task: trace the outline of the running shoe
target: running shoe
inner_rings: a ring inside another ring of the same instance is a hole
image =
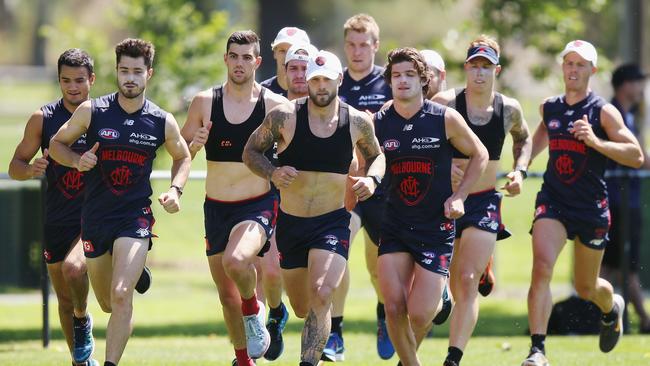
[[[276,360],[283,352],[284,346],[283,338],[282,334],[287,322],[289,315],[285,305],[282,303],[280,304],[282,311],[282,316],[278,318],[272,317],[269,312],[269,319],[266,325],[266,328],[270,336],[271,341],[268,349],[264,356],[264,358],[270,361]]]
[[[265,307],[263,303],[258,300],[259,309],[257,314],[243,316],[244,328],[246,336],[247,350],[249,357],[256,359],[262,357],[268,349],[270,344],[270,337],[269,333],[265,327]]]
[[[322,361],[331,362],[339,362],[344,361],[344,342],[342,338],[336,332],[332,332],[329,337],[322,355],[321,358]]]
[[[613,310],[616,315],[616,320],[608,323],[601,321],[600,330],[599,346],[601,351],[605,353],[610,352],[617,344],[623,333],[623,314],[625,306],[624,300],[619,294],[614,294],[614,306]]]
[[[79,319],[73,316],[73,358],[75,363],[83,363],[89,360],[94,350],[94,341],[92,331],[93,322],[90,314],[88,314],[85,319]]]
[[[389,337],[388,333],[385,319],[377,319],[377,352],[381,359],[386,360],[390,359],[394,355],[395,351],[394,347]]]

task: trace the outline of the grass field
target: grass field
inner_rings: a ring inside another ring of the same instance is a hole
[[[135,329],[120,365],[229,365],[234,353],[227,339],[215,287],[210,278],[204,253],[202,204],[204,194],[203,181],[191,181],[184,192],[181,214],[167,215],[154,204],[157,223],[154,230],[159,236],[148,259],[154,278],[153,286],[145,296],[135,294]],[[497,245],[496,262],[497,286],[491,297],[481,299],[481,312],[479,323],[463,360],[463,365],[519,365],[528,348],[526,308],[526,293],[529,281],[532,256],[528,231],[532,217],[534,197],[541,180],[527,180],[524,193],[519,197],[505,200],[503,206],[504,221],[513,233],[513,237]],[[0,295],[0,365],[68,365],[69,357],[60,332],[53,297],[50,312],[53,340],[49,349],[43,350],[40,344],[40,299],[35,290],[18,294]],[[382,361],[376,356],[374,314],[376,299],[363,264],[362,243],[359,236],[354,242],[350,259],[352,282],[345,314],[346,365],[396,365],[397,359]],[[650,365],[650,336],[631,335],[624,338],[615,351],[605,356],[598,351],[596,337],[551,337],[547,342],[549,356],[553,365]],[[30,112],[54,96],[43,89],[27,103],[25,117],[13,113],[0,115],[0,171],[5,171],[14,147],[21,135],[24,122]],[[424,341],[419,354],[424,365],[440,365],[446,353],[448,329],[446,325],[434,330],[435,337]],[[294,365],[298,363],[301,323],[292,315],[285,334],[286,346],[284,355],[274,365]],[[553,286],[555,299],[561,299],[570,293],[570,243],[557,264]],[[96,358],[103,361],[105,327],[109,316],[102,313],[91,293],[89,307],[95,318]],[[168,182],[156,181],[154,185],[154,197],[168,187]],[[194,169],[201,170],[205,167],[202,154],[194,163]],[[541,170],[545,158],[539,158],[532,170]],[[7,88],[2,88],[0,95],[5,95]],[[19,90],[18,95],[28,96]],[[504,168],[511,163],[504,161]]]

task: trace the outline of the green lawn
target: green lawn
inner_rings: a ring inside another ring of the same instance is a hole
[[[175,215],[166,214],[154,204],[157,222],[154,230],[159,236],[148,259],[154,278],[153,286],[146,295],[136,295],[134,335],[127,346],[121,365],[230,365],[233,353],[227,338],[215,287],[210,278],[204,253],[202,204],[204,193],[204,181],[190,181],[182,201],[182,212]],[[513,237],[497,245],[496,262],[497,286],[492,296],[481,299],[481,313],[475,335],[468,346],[463,365],[519,365],[526,353],[529,340],[524,335],[527,328],[526,297],[532,258],[528,231],[532,217],[534,198],[541,181],[530,178],[521,197],[505,199],[503,205],[504,221],[513,233]],[[68,365],[69,359],[57,322],[54,298],[50,312],[53,340],[49,349],[45,350],[40,347],[40,300],[35,290],[24,294],[0,296],[0,365]],[[346,365],[395,365],[398,360],[381,361],[375,353],[374,312],[376,300],[363,263],[362,243],[359,236],[354,242],[350,259],[352,282],[345,318]],[[547,342],[552,363],[558,365],[650,365],[650,337],[634,335],[625,337],[614,352],[605,356],[598,351],[596,337],[551,337]],[[5,170],[29,113],[52,97],[43,86],[24,108],[24,116],[14,113],[0,115],[0,172]],[[420,352],[424,365],[440,365],[446,352],[448,329],[446,325],[435,330],[435,338],[425,340]],[[276,365],[296,365],[298,360],[301,324],[295,317],[291,317],[286,333],[286,350]],[[566,296],[570,290],[570,250],[565,250],[557,264],[553,286],[556,300]],[[89,304],[95,318],[97,343],[96,358],[103,361],[105,329],[108,317],[102,313],[91,293]],[[168,187],[168,182],[156,181],[154,185],[154,198]],[[195,160],[194,169],[201,170],[206,167],[202,155]],[[542,170],[545,159],[541,156],[531,170]],[[509,155],[510,147],[506,145],[503,156]],[[9,88],[4,86],[0,90],[4,96]],[[504,160],[504,169],[512,163]],[[159,162],[158,167],[169,166]]]

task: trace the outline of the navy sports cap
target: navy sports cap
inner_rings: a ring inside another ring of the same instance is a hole
[[[468,49],[467,53],[467,57],[465,61],[466,63],[473,59],[478,57],[482,57],[486,59],[495,65],[499,65],[499,57],[496,51],[492,47],[485,45],[478,45]]]

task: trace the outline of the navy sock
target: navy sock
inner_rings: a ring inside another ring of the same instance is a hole
[[[283,312],[284,307],[282,301],[279,306],[275,308],[270,308],[269,316],[272,318],[276,319],[280,319],[283,317],[284,311]]]
[[[331,320],[331,332],[337,333],[342,339],[342,336],[343,316],[339,316],[341,317],[332,317]]]
[[[384,304],[380,302],[378,302],[376,307],[377,319],[385,319],[385,311]]]
[[[545,341],[546,335],[544,334],[532,334],[531,337],[531,348],[535,348],[539,349],[542,353],[545,353]]]
[[[463,355],[463,351],[456,347],[448,347],[448,354],[446,358],[448,360],[455,362],[456,364],[460,364],[461,359]]]

